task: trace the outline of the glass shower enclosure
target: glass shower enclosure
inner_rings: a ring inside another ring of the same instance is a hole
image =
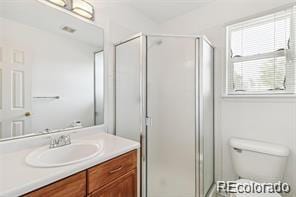
[[[116,78],[115,121],[116,135],[141,142],[141,196],[154,197],[206,197],[214,183],[214,73],[214,47],[203,37],[196,36],[150,35],[138,34],[115,45],[116,59]]]

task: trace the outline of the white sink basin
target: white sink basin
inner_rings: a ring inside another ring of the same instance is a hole
[[[76,142],[72,143],[72,144],[56,148],[53,148],[49,149],[49,146],[45,146],[37,149],[27,155],[26,159],[26,163],[32,166],[37,167],[55,167],[68,165],[84,161],[88,159],[92,158],[96,156],[102,152],[102,146],[99,144],[84,142]]]

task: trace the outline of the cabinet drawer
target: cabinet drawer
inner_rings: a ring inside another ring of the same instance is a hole
[[[137,195],[137,174],[136,169],[134,169],[121,177],[97,190],[95,192],[91,193],[90,197],[136,197]]]
[[[135,150],[120,156],[116,158],[109,161],[107,161],[97,166],[91,168],[87,170],[88,176],[87,174],[88,188],[88,193],[90,193],[98,189],[108,183],[109,183],[114,180],[134,169],[137,167],[137,151]]]
[[[28,197],[77,197],[81,197],[86,196],[86,171],[84,171],[77,174],[71,176],[62,180],[56,182],[37,190],[32,192],[25,195],[23,196]]]

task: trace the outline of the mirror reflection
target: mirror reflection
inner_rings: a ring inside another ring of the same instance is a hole
[[[4,139],[28,135],[33,135],[104,124],[104,98],[103,91],[104,87],[103,45],[103,29],[41,2],[33,0],[26,1],[7,1],[1,2],[0,19],[0,90],[0,138]]]

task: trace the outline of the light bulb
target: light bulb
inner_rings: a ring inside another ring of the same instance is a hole
[[[63,0],[47,0],[50,2],[54,4],[59,6],[64,7],[66,6],[66,2]]]
[[[88,19],[93,19],[94,15],[94,9],[93,5],[88,2],[84,0],[73,0],[73,6],[72,11],[79,15],[84,17]]]

